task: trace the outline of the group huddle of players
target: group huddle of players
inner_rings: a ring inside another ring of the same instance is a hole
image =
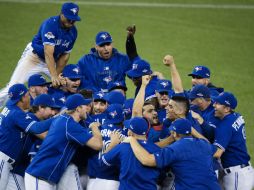
[[[205,66],[195,66],[190,75],[192,88],[188,90],[184,89],[173,56],[167,54],[163,59],[163,64],[171,79],[167,79],[160,72],[152,71],[149,63],[138,55],[134,37],[136,30],[135,26],[127,27],[126,54],[119,53],[113,46],[113,39],[107,31],[99,31],[95,38],[95,46],[75,64],[67,64],[77,36],[76,22],[81,20],[78,14],[79,5],[68,2],[63,4],[60,15],[51,17],[43,22],[34,38],[26,47],[8,85],[0,91],[0,102],[2,109],[0,116],[0,190],[62,190],[66,189],[109,190],[119,190],[190,189],[207,190],[226,189],[251,190],[254,184],[254,173],[246,146],[245,123],[243,117],[235,111],[237,104],[237,99],[233,94],[213,85],[210,80],[210,70]],[[127,98],[126,93],[128,89],[125,82],[126,74],[136,87],[135,93],[132,98]],[[41,73],[45,73],[51,78],[49,83]],[[23,84],[27,82],[27,87]]]

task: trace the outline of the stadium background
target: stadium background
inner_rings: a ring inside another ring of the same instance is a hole
[[[76,63],[82,55],[88,53],[91,47],[94,46],[94,38],[97,32],[103,30],[109,31],[112,35],[114,41],[114,45],[120,52],[125,52],[126,27],[132,24],[136,24],[137,30],[135,37],[139,55],[150,62],[153,70],[162,72],[166,78],[170,79],[170,75],[168,69],[162,65],[162,57],[167,54],[173,55],[178,69],[181,75],[185,89],[191,88],[190,77],[187,76],[195,65],[205,65],[209,67],[212,73],[211,80],[217,86],[224,87],[226,91],[230,91],[234,93],[238,100],[238,106],[236,110],[240,112],[245,118],[248,149],[254,164],[254,137],[253,139],[254,115],[254,69],[253,65],[254,35],[254,0],[149,0],[131,0],[120,0],[100,1],[94,0],[92,1],[76,1],[80,6],[80,15],[83,21],[76,23],[79,34],[70,59],[69,63]],[[59,14],[61,5],[63,1],[23,0],[0,0],[0,88],[2,88],[8,81],[26,45],[37,31],[42,21],[48,17]],[[128,78],[127,81],[128,89],[128,97],[132,97],[134,93],[134,87]]]

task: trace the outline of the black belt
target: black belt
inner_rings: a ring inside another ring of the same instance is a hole
[[[7,160],[8,163],[13,166],[15,162],[15,160],[10,158]]]
[[[250,166],[250,164],[248,163],[246,164],[242,164],[241,163],[240,168],[244,168],[248,166]],[[223,170],[226,171],[228,174],[232,172],[231,171],[230,168],[227,168]]]

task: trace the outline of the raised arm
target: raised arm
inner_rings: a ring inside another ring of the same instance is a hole
[[[132,60],[136,57],[138,56],[136,45],[134,37],[134,35],[136,31],[136,26],[134,25],[132,26],[128,26],[126,30],[127,30],[126,48],[126,52],[130,60]]]
[[[145,75],[143,76],[142,77],[142,83],[138,93],[135,99],[133,104],[132,117],[136,117],[138,116],[142,117],[142,108],[144,104],[145,98],[145,91],[146,87],[148,84],[150,80],[150,76],[149,75]]]
[[[181,78],[174,62],[174,60],[173,56],[170,55],[166,55],[163,60],[164,65],[170,68],[171,78],[172,83],[174,91],[176,92],[174,93],[180,93],[184,91],[182,83]]]

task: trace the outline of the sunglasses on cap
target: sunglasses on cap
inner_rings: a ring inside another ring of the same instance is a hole
[[[109,46],[111,43],[112,42],[105,42],[107,43],[100,44],[99,47]]]
[[[81,79],[79,78],[69,78],[69,80],[73,81],[71,82],[75,82]]]
[[[158,93],[161,95],[168,95],[168,92],[167,91],[163,91]]]
[[[195,79],[203,79],[203,77],[195,75],[192,75],[192,78]]]

